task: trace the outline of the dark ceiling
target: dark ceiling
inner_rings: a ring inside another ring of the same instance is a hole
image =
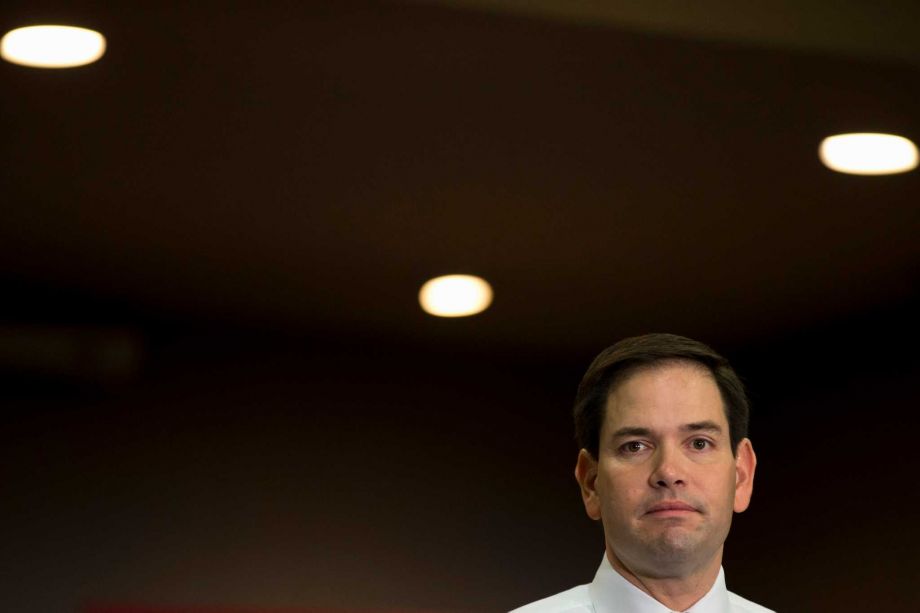
[[[822,137],[840,131],[889,131],[920,141],[920,68],[914,62],[722,40],[698,40],[613,26],[415,3],[338,0],[331,2],[195,3],[71,3],[55,7],[24,2],[0,12],[2,29],[55,19],[98,28],[108,37],[108,52],[97,65],[54,72],[0,64],[2,151],[0,275],[17,294],[6,299],[7,322],[148,324],[153,321],[220,322],[333,338],[374,337],[445,346],[548,351],[592,350],[621,335],[658,328],[696,335],[717,344],[737,344],[915,302],[920,249],[917,239],[920,174],[867,178],[836,174],[822,167],[815,152]],[[454,272],[478,273],[492,282],[497,295],[491,310],[467,320],[437,320],[420,312],[415,295],[427,277]]]

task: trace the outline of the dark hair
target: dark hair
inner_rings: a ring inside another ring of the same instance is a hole
[[[602,351],[592,362],[579,385],[574,407],[575,436],[579,447],[585,449],[596,459],[599,453],[600,431],[603,421],[607,398],[616,385],[638,370],[675,362],[687,362],[699,365],[711,373],[720,391],[729,427],[729,433],[733,453],[737,452],[738,445],[747,435],[749,416],[749,405],[743,384],[727,360],[703,343],[679,335],[656,333],[624,339]]]

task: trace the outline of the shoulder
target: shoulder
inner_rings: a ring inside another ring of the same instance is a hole
[[[729,599],[733,612],[744,613],[775,613],[772,610],[757,604],[729,591]]]
[[[563,613],[568,612],[575,613],[592,612],[593,608],[589,594],[588,585],[581,585],[515,609],[510,613]]]

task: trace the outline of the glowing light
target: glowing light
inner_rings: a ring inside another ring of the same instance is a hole
[[[491,286],[482,278],[470,275],[448,275],[435,278],[428,281],[423,285],[419,293],[419,301],[423,309],[430,314],[442,317],[460,317],[473,315],[484,311],[492,302],[493,294]]]
[[[876,133],[852,133],[832,136],[824,139],[819,147],[819,157],[827,167],[838,172],[862,175],[880,175],[906,172],[918,167],[918,150],[914,143],[906,138],[897,135]]]
[[[33,67],[48,68],[65,68],[81,66],[97,61],[105,52],[106,45],[105,38],[98,32],[78,27],[54,25],[43,25],[18,28],[10,31],[0,41],[0,56],[12,63]]]

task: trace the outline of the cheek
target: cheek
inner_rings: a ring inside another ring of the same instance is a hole
[[[643,485],[646,480],[634,471],[608,471],[598,477],[598,493],[607,512],[619,515],[630,515],[632,510],[643,500],[647,492]]]
[[[733,469],[730,471],[720,471],[714,475],[710,475],[705,486],[712,503],[718,505],[719,508],[728,506],[729,510],[733,507],[735,491],[735,474]]]

